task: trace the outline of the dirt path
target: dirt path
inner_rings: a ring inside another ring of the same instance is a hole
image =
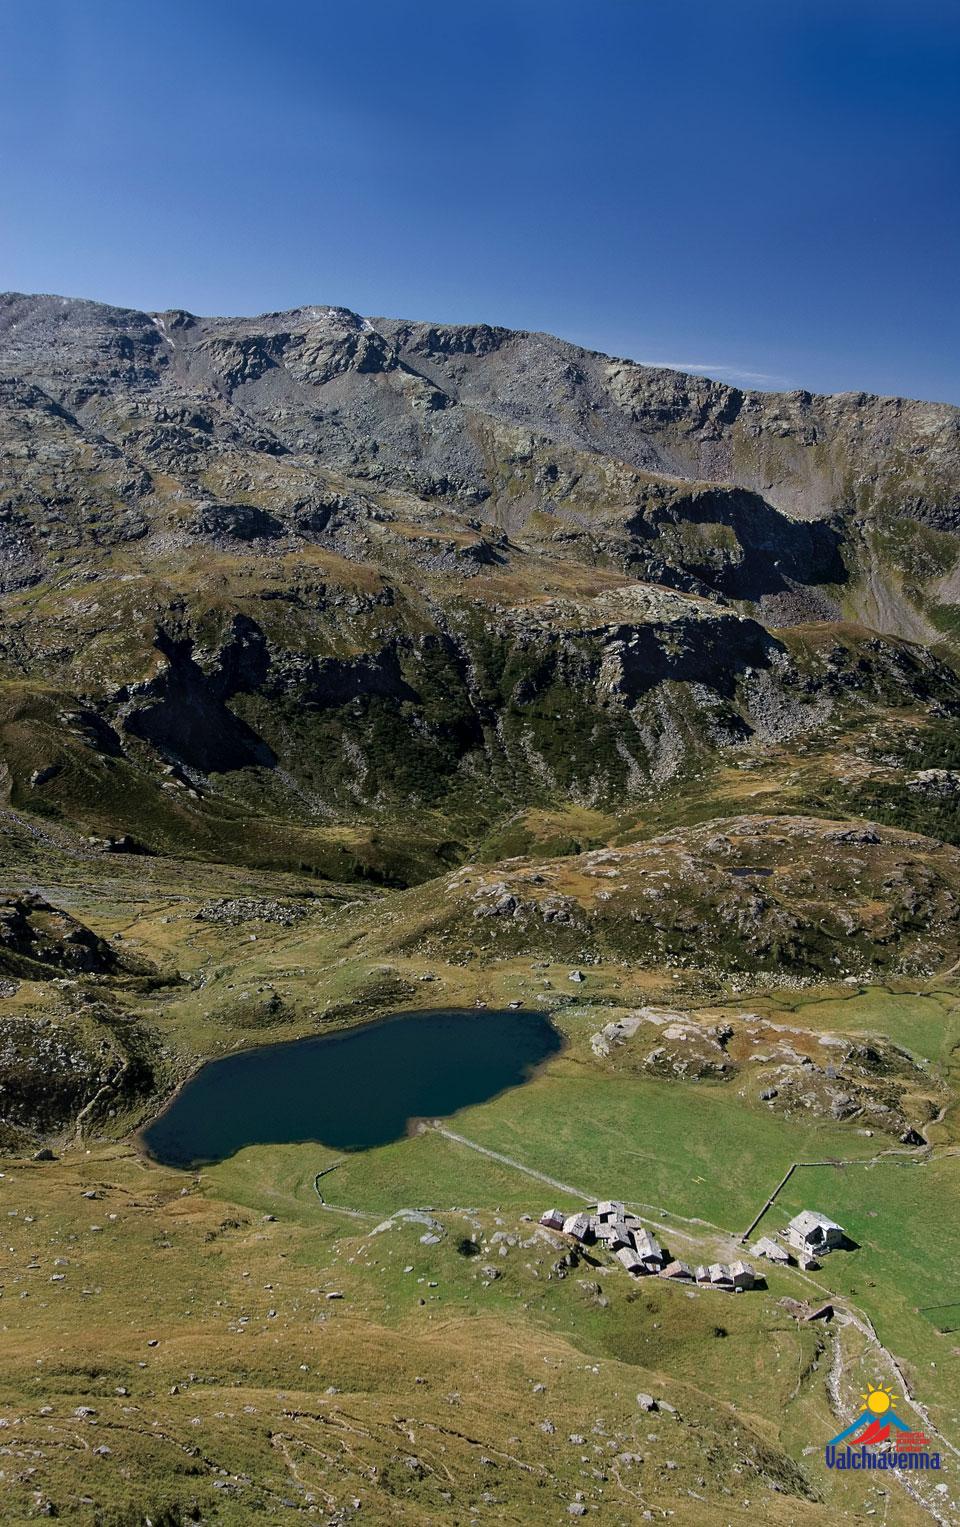
[[[598,1195],[585,1192],[582,1188],[574,1187],[527,1166],[513,1158],[485,1147],[439,1124],[420,1123],[419,1129],[423,1131],[430,1129],[450,1140],[546,1184],[569,1196],[583,1200],[587,1204],[595,1204],[598,1200]]]
[[[587,1193],[581,1188],[574,1187],[526,1165],[511,1157],[483,1146],[437,1123],[430,1124],[423,1121],[418,1127],[421,1132],[430,1129],[454,1143],[461,1145],[524,1174],[572,1197],[579,1198],[588,1206],[596,1204],[601,1195]],[[638,1212],[638,1218],[667,1237],[677,1237],[696,1245],[697,1238],[677,1228]],[[726,1238],[727,1233],[702,1221],[683,1221],[702,1225],[708,1230]],[[625,1206],[634,1209],[647,1209],[654,1206],[630,1202]]]
[[[959,1457],[958,1450],[933,1424],[926,1409],[911,1392],[899,1362],[880,1341],[868,1317],[848,1306],[837,1310],[837,1328],[833,1334],[833,1356],[826,1382],[828,1401],[839,1424],[848,1424],[859,1383],[847,1379],[843,1353],[844,1331],[850,1328],[857,1330],[874,1350],[890,1376],[900,1384],[903,1399],[921,1419],[924,1431],[938,1442],[939,1446]],[[936,1493],[935,1484],[942,1480],[943,1470],[936,1474],[924,1474],[893,1468],[890,1473],[918,1507],[932,1517],[939,1527],[956,1527],[956,1502],[948,1494],[942,1497]],[[848,1396],[843,1392],[852,1388],[852,1392]]]

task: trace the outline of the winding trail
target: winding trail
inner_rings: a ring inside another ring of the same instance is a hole
[[[960,1458],[960,1452],[932,1422],[926,1409],[911,1392],[899,1362],[880,1341],[870,1320],[863,1314],[845,1306],[837,1311],[838,1328],[833,1334],[833,1355],[826,1383],[829,1404],[839,1423],[848,1423],[851,1406],[844,1398],[843,1389],[846,1376],[843,1353],[843,1335],[845,1326],[855,1328],[876,1351],[900,1384],[903,1398],[921,1419],[925,1431],[938,1441],[940,1447]],[[942,1500],[932,1499],[923,1487],[933,1484],[933,1476],[893,1468],[890,1473],[918,1507],[932,1517],[940,1527],[955,1527],[957,1519],[955,1514],[945,1515],[944,1511],[955,1512],[955,1503],[948,1497]]]
[[[108,1077],[95,1094],[80,1111],[75,1121],[75,1139],[77,1143],[82,1142],[85,1122],[101,1099],[109,1094],[119,1087],[130,1067],[130,1062],[128,1058],[122,1064],[114,1076]]]
[[[599,1195],[588,1193],[581,1188],[574,1187],[527,1166],[513,1158],[483,1146],[437,1123],[420,1122],[417,1132],[424,1132],[429,1129],[456,1143],[542,1182],[572,1197],[581,1199],[587,1204],[595,1204],[598,1200]]]
[[[418,1125],[418,1132],[431,1130],[456,1143],[531,1177],[572,1197],[579,1198],[588,1206],[596,1204],[601,1195],[587,1193],[581,1188],[574,1187],[526,1165],[511,1157],[483,1146],[436,1122],[430,1123],[423,1121]],[[660,1231],[666,1236],[674,1236],[695,1244],[698,1238],[680,1230],[674,1224],[667,1224],[643,1214],[637,1214],[643,1222]],[[685,1223],[701,1225],[709,1231],[726,1237],[727,1232],[702,1220],[687,1220],[677,1215]],[[625,1206],[636,1209],[650,1209],[656,1206],[631,1202]]]

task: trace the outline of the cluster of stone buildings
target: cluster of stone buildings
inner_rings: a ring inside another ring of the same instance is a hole
[[[567,1214],[558,1209],[548,1209],[539,1217],[542,1227],[567,1235],[582,1245],[602,1245],[633,1276],[658,1275],[668,1279],[734,1292],[763,1287],[765,1280],[750,1263],[741,1260],[725,1263],[702,1264],[693,1267],[680,1260],[670,1258],[640,1219],[617,1200],[599,1201],[594,1208]],[[752,1246],[755,1255],[777,1265],[791,1265],[795,1262],[804,1270],[817,1269],[821,1257],[838,1248],[851,1245],[842,1227],[818,1211],[805,1210],[794,1217],[776,1239],[765,1235]]]
[[[737,1260],[729,1264],[719,1263],[697,1266],[695,1270],[695,1281],[699,1284],[704,1284],[727,1291],[744,1291],[762,1286],[764,1282],[762,1275],[757,1273],[750,1263]]]
[[[539,1222],[546,1228],[564,1233],[582,1244],[599,1244],[604,1246],[632,1276],[657,1275],[676,1281],[694,1283],[732,1292],[754,1288],[763,1282],[751,1265],[743,1261],[699,1265],[693,1268],[678,1259],[670,1259],[638,1217],[628,1212],[621,1201],[599,1201],[593,1212],[583,1211],[567,1215],[556,1209],[546,1210]]]
[[[769,1237],[763,1237],[754,1244],[753,1253],[778,1265],[790,1265],[795,1259],[802,1270],[817,1270],[823,1256],[836,1249],[851,1245],[842,1226],[818,1211],[804,1210],[793,1218],[781,1233],[781,1242]]]

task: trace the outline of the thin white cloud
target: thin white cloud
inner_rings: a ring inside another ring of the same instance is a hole
[[[756,384],[762,387],[789,387],[795,385],[789,378],[779,375],[760,372],[727,365],[722,363],[682,362],[646,359],[639,362],[639,364],[738,382]]]

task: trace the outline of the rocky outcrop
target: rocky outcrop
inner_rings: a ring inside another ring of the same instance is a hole
[[[160,660],[152,677],[124,688],[119,694],[121,723],[125,732],[149,742],[165,759],[188,766],[202,774],[221,773],[245,767],[272,767],[276,760],[271,748],[225,703],[237,688],[236,676],[230,673],[231,646],[224,648],[224,666],[210,676],[194,660],[191,641],[175,641],[162,631],[156,636]]]
[[[77,973],[113,974],[127,967],[111,946],[81,923],[37,894],[0,898],[0,970],[12,974],[25,974],[35,967]]]
[[[198,505],[195,521],[196,531],[202,535],[247,541],[275,538],[283,533],[283,526],[276,517],[254,505],[244,504],[220,504],[205,502]]]
[[[151,315],[82,302],[10,294],[0,299],[2,373],[38,387],[107,434],[118,435],[119,411],[154,398],[163,403],[167,422],[205,436],[213,448],[220,429],[259,426],[276,449],[357,468],[374,480],[408,481],[411,468],[481,489],[498,508],[501,473],[486,451],[491,439],[504,457],[504,427],[525,438],[541,507],[549,504],[565,474],[556,452],[580,470],[597,455],[634,470],[632,492],[643,489],[636,472],[699,484],[731,484],[753,495],[759,515],[773,510],[806,521],[889,510],[940,531],[958,530],[959,411],[946,406],[848,393],[832,397],[746,392],[707,380],[600,356],[547,336],[474,325],[459,327],[364,319],[341,308],[307,308],[250,319],[204,319],[176,313]],[[705,509],[695,492],[686,516],[695,524]]]
[[[881,1035],[864,1039],[775,1022],[757,1013],[744,1012],[717,1022],[715,1015],[644,1007],[610,1022],[590,1038],[594,1057],[611,1067],[679,1082],[733,1084],[747,1103],[764,1103],[770,1111],[792,1118],[821,1118],[835,1122],[856,1119],[862,1132],[882,1131],[899,1139],[926,1126],[944,1104],[948,1094],[941,1081],[903,1049]]]
[[[598,958],[635,965],[691,967],[703,972],[768,973],[778,979],[859,976],[878,971],[928,975],[948,957],[960,932],[960,852],[928,839],[883,828],[842,829],[825,820],[783,817],[735,817],[565,859],[506,861],[489,870],[475,864],[452,873],[417,916],[419,891],[411,891],[404,927],[416,927],[416,947],[434,959],[471,944],[495,958],[539,954],[570,961]],[[694,1074],[731,1075],[727,1037],[719,1031],[690,1037],[681,1015],[668,1015],[669,1027],[650,1042],[648,1060],[653,1069],[687,1067]],[[619,1044],[634,1039],[629,1027],[618,1026],[594,1035],[594,1052],[613,1054]]]

